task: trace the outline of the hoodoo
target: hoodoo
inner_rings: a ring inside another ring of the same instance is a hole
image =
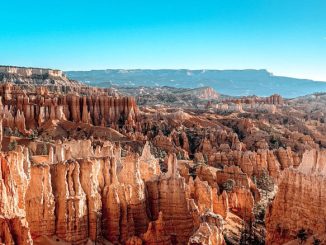
[[[124,93],[124,89],[105,89],[91,87],[69,79],[62,72],[54,70],[13,67],[0,67],[0,137],[1,141],[0,164],[0,244],[203,244],[219,245],[230,244],[285,244],[323,242],[326,227],[322,219],[326,214],[323,206],[326,168],[325,118],[324,107],[325,96],[320,95],[316,101],[309,99],[284,99],[276,94],[269,97],[224,98],[208,88],[184,91],[176,89],[175,94],[159,106],[156,87],[150,94],[136,90],[134,94]],[[179,93],[183,101],[174,100]]]

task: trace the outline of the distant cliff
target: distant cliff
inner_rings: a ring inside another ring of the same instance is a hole
[[[20,76],[30,77],[37,76],[48,76],[59,77],[63,79],[66,79],[66,75],[61,70],[57,70],[41,68],[18,67],[16,67],[18,66],[0,66],[0,73],[7,74],[14,74]]]
[[[317,92],[326,92],[326,83],[310,80],[276,76],[265,70],[188,70],[184,69],[178,70],[142,70],[138,69],[132,70],[115,70],[109,69],[107,70],[75,71],[70,71],[66,72],[67,76],[71,79],[79,80],[88,84],[102,87],[113,86],[168,86],[180,88],[195,88],[209,86],[223,94],[235,96],[245,96],[249,95],[268,96],[277,93],[287,98],[291,98]]]
[[[200,87],[202,88],[192,89],[188,90],[184,92],[179,93],[185,95],[192,95],[200,99],[210,100],[213,99],[218,99],[219,97],[219,95],[213,88],[209,87]]]
[[[0,66],[0,83],[12,83],[17,85],[22,89],[27,90],[32,89],[36,86],[40,86],[47,87],[48,90],[53,91],[60,92],[79,91],[83,87],[87,86],[84,84],[67,78],[63,71],[59,70],[39,68],[20,67],[14,66]]]

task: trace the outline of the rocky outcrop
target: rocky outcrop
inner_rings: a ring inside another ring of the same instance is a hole
[[[159,131],[159,132],[155,138],[154,137],[153,142],[154,146],[155,146],[170,153],[174,152],[174,146],[172,138],[169,136],[165,136],[162,131]]]
[[[9,244],[28,245],[32,245],[33,243],[32,239],[31,238],[30,233],[26,219],[18,217],[12,218],[2,218],[1,216],[0,221],[0,240],[1,244]]]
[[[4,84],[0,90],[0,95],[3,99],[0,108],[0,113],[3,118],[3,126],[13,129],[17,128],[19,132],[26,135],[31,133],[30,129],[35,129],[42,126],[46,122],[50,120],[66,120],[78,123],[92,124],[96,126],[123,125],[130,125],[133,127],[138,115],[138,109],[133,97],[112,97],[105,94],[81,96],[73,94],[64,95],[50,94],[41,94],[27,93],[17,90],[12,90],[12,85]]]
[[[209,213],[222,208],[225,200],[219,198],[214,202],[213,196],[217,195],[205,180],[189,178],[188,183],[179,173],[176,155],[169,155],[168,164],[168,172],[165,174],[160,171],[157,160],[151,155],[149,144],[145,145],[142,156],[129,152],[126,157],[120,157],[121,149],[108,142],[93,149],[91,140],[72,141],[58,142],[50,150],[48,156],[32,156],[33,164],[30,163],[27,148],[18,147],[18,152],[11,152],[1,158],[1,186],[0,225],[1,229],[0,239],[6,243],[31,244],[33,240],[50,240],[53,236],[62,241],[74,244],[83,244],[89,241],[97,241],[105,239],[113,243],[136,244],[151,244],[192,243],[198,239],[203,242],[210,241],[214,244],[223,244],[224,240],[222,236],[223,223],[215,213]],[[203,238],[202,233],[209,231]]]
[[[133,154],[128,156],[123,160],[122,168],[118,175],[119,182],[124,185],[126,193],[128,200],[128,208],[134,222],[135,235],[136,234],[138,235],[146,231],[146,227],[149,221],[146,210],[146,205],[145,186],[144,182],[141,178],[139,167],[139,160],[137,155]]]
[[[47,94],[50,92],[60,93],[67,94],[65,93],[75,92],[81,94],[87,95],[94,94],[104,94],[116,95],[115,91],[111,89],[105,89],[93,87],[88,86],[80,82],[73,80],[68,79],[66,75],[63,71],[54,69],[36,68],[23,67],[11,66],[0,66],[0,82],[6,85],[0,87],[1,92],[2,91],[6,90],[7,95],[6,98],[11,97],[10,92],[14,91],[18,91],[23,92],[23,91],[32,92],[36,91],[36,93],[42,95]]]
[[[225,167],[223,170],[217,170],[208,166],[202,166],[197,169],[198,179],[197,177],[194,183],[194,196],[201,211],[210,209],[211,210],[225,218],[227,218],[228,212],[231,211],[246,220],[249,221],[254,219],[253,212],[254,204],[260,200],[260,194],[256,186],[246,174],[242,172],[240,168],[236,166]],[[209,181],[205,182],[199,181],[199,179]]]
[[[145,181],[147,181],[156,176],[160,175],[160,168],[158,160],[151,154],[150,150],[150,146],[148,142],[146,142],[142,152],[142,154],[139,159],[139,169],[141,176],[141,178]]]
[[[51,76],[60,77],[64,78],[65,76],[63,72],[59,70],[48,69],[40,68],[29,68],[25,67],[7,66],[0,66],[0,73],[7,74],[15,74],[24,77],[29,77],[33,76],[44,75]]]
[[[234,99],[230,99],[224,100],[224,103],[228,102],[229,103],[231,102],[239,104],[241,103],[244,104],[253,104],[260,103],[278,105],[283,105],[284,101],[283,97],[277,94],[274,94],[268,97],[261,97],[251,96]]]
[[[188,93],[192,94],[198,98],[207,100],[211,100],[215,99],[215,100],[219,98],[219,95],[213,88],[209,87],[202,87],[204,88],[199,88],[188,91]]]
[[[148,192],[151,209],[152,218],[157,219],[159,215],[160,210],[163,214],[163,219],[165,223],[165,228],[167,233],[172,235],[178,242],[184,243],[188,241],[194,229],[194,222],[192,216],[192,210],[190,209],[189,200],[186,188],[185,179],[180,176],[177,170],[177,161],[175,155],[170,155],[168,163],[168,173],[155,180],[147,182],[148,188]]]
[[[22,147],[18,147],[18,152],[10,152],[7,156],[1,153],[0,160],[0,241],[6,244],[20,244],[18,245],[32,244],[31,234],[25,217],[26,215],[25,204],[25,194],[30,178],[30,165],[28,155],[28,151],[23,151]]]
[[[253,196],[251,192],[247,188],[235,187],[232,192],[228,194],[228,205],[230,210],[242,218],[246,221],[250,222],[254,220],[253,208],[254,208],[255,201]]]
[[[31,176],[29,184],[26,193],[25,201],[26,219],[27,219],[32,237],[37,237],[41,235],[51,235],[55,234],[55,218],[54,214],[55,206],[55,202],[51,181],[50,165],[33,165],[31,168]]]
[[[146,244],[158,244],[167,245],[171,244],[171,236],[166,232],[165,227],[165,223],[163,219],[163,214],[164,213],[160,212],[157,220],[149,223],[147,231],[142,235],[142,239],[145,245]]]
[[[53,192],[55,199],[56,235],[60,238],[69,242],[79,242],[86,241],[88,237],[88,221],[86,197],[84,190],[82,189],[79,177],[80,169],[78,162],[64,162],[53,165],[52,175],[53,187]]]
[[[326,210],[323,204],[326,200],[324,193],[326,184],[325,180],[326,172],[326,151],[311,150],[304,153],[302,161],[300,165],[297,169],[289,168],[284,171],[279,181],[278,191],[272,204],[269,208],[266,215],[267,241],[268,244],[282,244],[288,241],[295,239],[300,229],[304,229],[307,235],[317,235],[324,234],[326,227],[323,218],[326,214]]]
[[[42,86],[48,90],[58,92],[80,91],[87,86],[75,81],[71,80],[70,81],[62,71],[58,70],[39,68],[18,67],[10,66],[0,66],[0,83],[10,83],[14,84],[18,87],[25,90],[32,90],[36,86]]]
[[[200,226],[189,240],[189,244],[197,245],[202,244],[202,245],[207,244],[217,245],[218,244],[225,244],[225,243],[221,227],[223,227],[223,220],[220,216],[210,212],[206,212],[202,217],[203,222],[200,225]]]
[[[295,157],[290,149],[283,149],[281,148],[275,151],[265,150],[259,150],[255,152],[251,151],[218,151],[210,153],[208,159],[209,164],[216,167],[226,165],[237,165],[249,176],[260,176],[265,173],[267,173],[274,178],[277,178],[280,172],[281,168],[283,169],[293,165],[295,161],[296,163],[299,159]]]
[[[216,189],[213,189],[213,209],[214,213],[221,215],[224,219],[226,219],[228,215],[229,209],[229,201],[228,196],[226,191],[223,191],[222,194],[218,195]]]

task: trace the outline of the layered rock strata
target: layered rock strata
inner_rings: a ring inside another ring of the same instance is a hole
[[[325,182],[326,170],[326,151],[312,150],[306,152],[303,156],[302,162],[297,169],[289,168],[284,171],[279,181],[278,191],[272,204],[269,208],[266,215],[267,241],[268,244],[282,244],[286,242],[297,238],[299,231],[303,229],[308,236],[317,236],[325,233],[326,228],[324,218],[326,215],[326,210],[323,204],[326,200],[325,192],[326,180]]]
[[[104,143],[102,147],[93,148],[90,140],[70,142],[58,142],[50,151],[48,156],[34,156],[31,164],[27,149],[19,146],[17,150],[2,156],[1,161],[1,203],[0,207],[1,221],[0,241],[6,244],[32,244],[34,240],[46,237],[50,239],[56,236],[59,240],[74,244],[85,244],[88,240],[100,242],[107,240],[113,243],[138,244],[157,244],[192,243],[197,240],[203,245],[208,241],[212,244],[224,244],[222,216],[218,216],[212,212],[220,210],[213,208],[214,204],[212,188],[198,178],[194,182],[191,178],[188,183],[179,173],[176,155],[170,155],[168,161],[168,172],[165,174],[160,171],[158,163],[155,158],[151,155],[149,145],[145,145],[142,156],[131,153],[121,159],[121,150],[109,142]],[[211,231],[205,238],[201,234],[207,230]],[[221,206],[225,202],[221,199]]]
[[[66,120],[79,123],[91,124],[97,126],[111,126],[128,124],[134,126],[138,113],[138,109],[133,97],[113,97],[106,95],[95,95],[81,96],[73,94],[61,95],[54,94],[28,93],[12,90],[11,84],[4,84],[0,90],[1,101],[0,110],[3,120],[3,126],[13,129],[17,128],[20,133],[25,134],[30,134],[32,129],[36,129],[40,127],[46,122],[50,120],[57,120],[62,121]]]

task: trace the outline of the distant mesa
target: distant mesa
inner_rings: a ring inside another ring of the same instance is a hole
[[[83,87],[89,87],[83,83],[73,80],[68,79],[66,75],[63,71],[55,69],[39,68],[26,67],[10,66],[0,66],[0,83],[10,83],[14,84],[18,86],[22,89],[27,91],[34,90],[35,86],[42,86],[47,88],[51,92],[70,92],[75,91],[80,92]]]
[[[254,96],[266,97],[276,93],[286,98],[292,98],[320,92],[326,92],[326,82],[280,76],[276,76],[266,70],[256,70],[252,69],[242,70],[209,70],[163,69],[159,70],[141,69],[126,70],[122,69],[93,70],[89,71],[63,71],[55,69],[23,67],[15,66],[0,66],[0,82],[10,82],[24,86],[23,89],[27,89],[27,86],[41,84],[48,87],[51,92],[61,87],[65,91],[65,86],[71,88],[76,87],[86,87],[93,86],[103,88],[124,88],[147,87],[170,87],[182,89],[200,89],[193,92],[193,96],[199,95],[199,99],[217,99],[218,95],[213,93],[213,89],[224,95],[237,96]],[[188,94],[192,91],[187,91]]]
[[[139,86],[156,87],[161,87],[166,86],[178,88],[191,88],[210,87],[222,94],[233,96],[250,96],[254,95],[267,97],[273,94],[279,94],[286,98],[292,98],[318,92],[326,92],[326,82],[272,75],[274,74],[264,69],[258,70],[253,69],[239,70],[198,70],[176,69],[161,69],[157,70],[145,69],[121,70],[122,69],[109,69],[107,70],[75,71],[65,71],[68,77],[82,82],[86,82],[90,85],[102,87],[116,86],[117,87],[135,87]]]
[[[14,66],[0,66],[0,73],[9,74],[13,74],[26,77],[39,76],[45,75],[48,76],[58,77],[65,78],[66,80],[66,76],[63,72],[63,71],[55,69],[37,68],[22,67]]]

